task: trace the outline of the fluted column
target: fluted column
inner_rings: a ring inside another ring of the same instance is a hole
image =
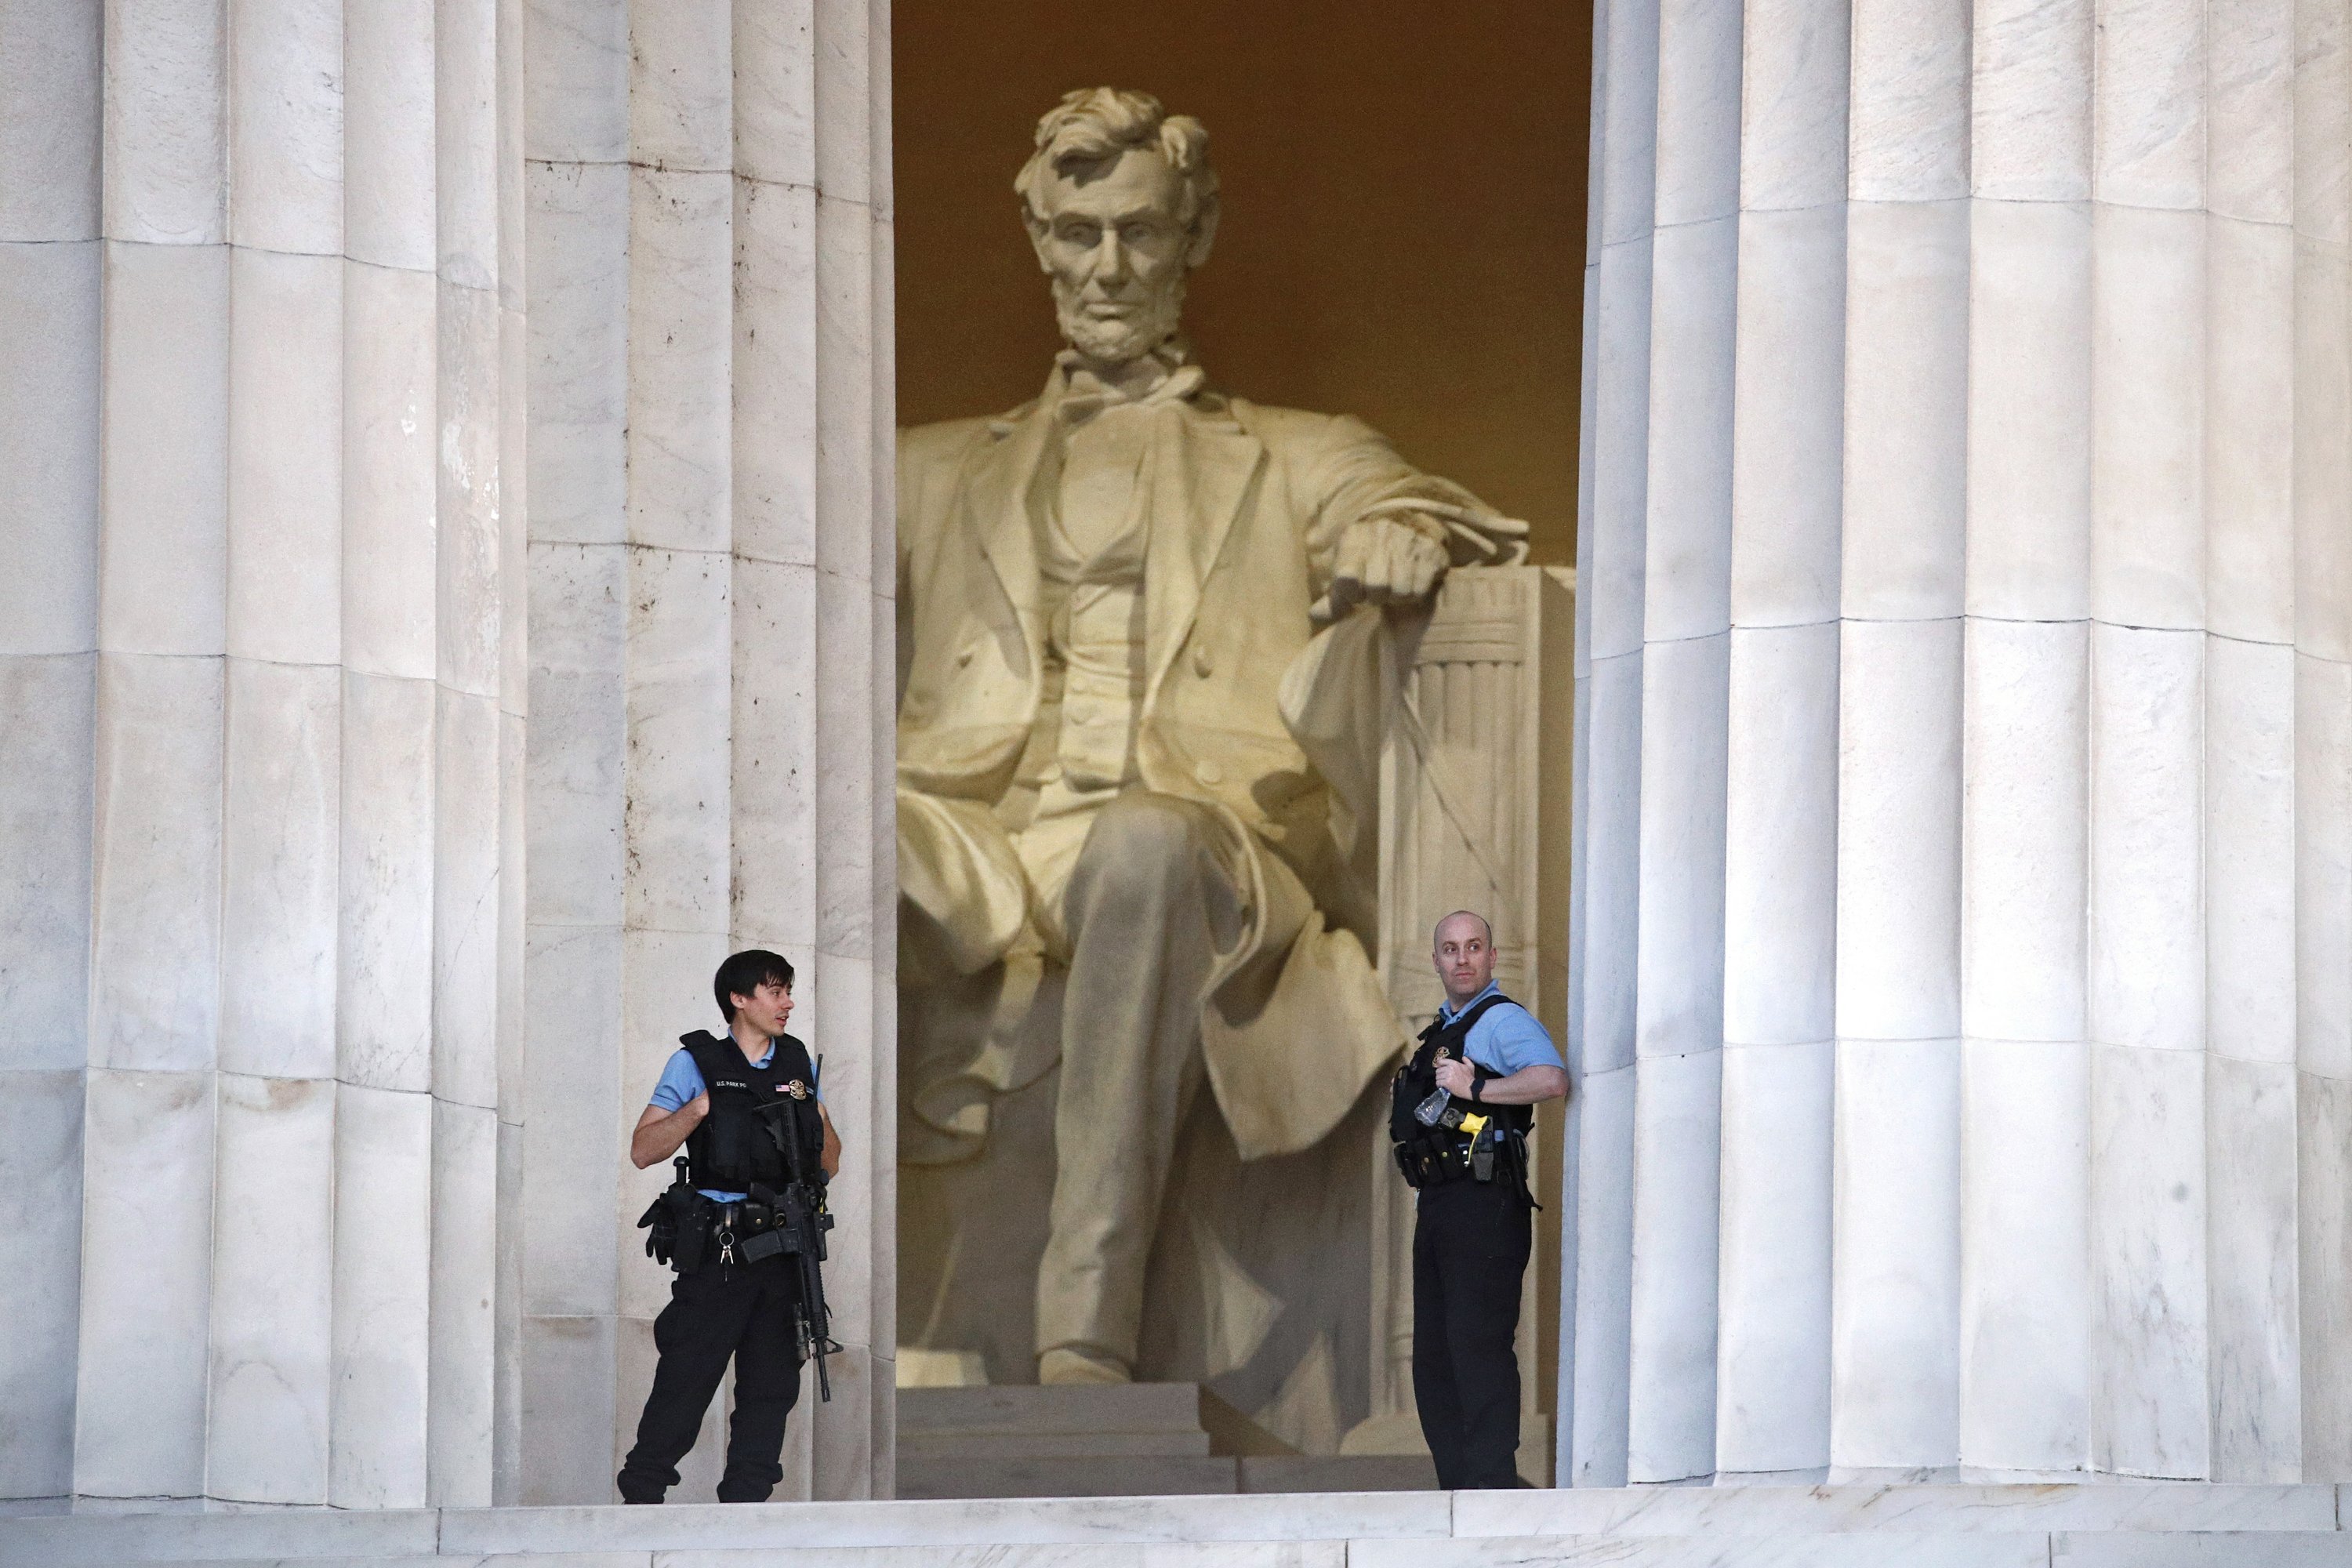
[[[496,1411],[500,1090],[520,982],[520,629],[499,482],[511,406],[499,349],[499,245],[519,210],[500,195],[499,8],[488,0],[125,0],[11,7],[5,24],[5,279],[7,513],[32,548],[10,573],[8,626],[8,980],[0,993],[12,1212],[7,1493],[370,1507],[488,1502],[514,1447]]]
[[[2068,1474],[2333,1481],[2352,1475],[2352,1313],[2345,1309],[2352,1045],[2352,20],[2343,1],[1606,0],[1599,18],[1589,329],[1574,1040],[1582,1096],[1569,1474],[1580,1484],[1765,1474]]]
[[[783,952],[797,968],[795,1029],[824,1057],[824,1095],[846,1143],[826,1286],[835,1316],[834,1402],[819,1405],[811,1374],[787,1432],[782,1496],[886,1496],[891,1488],[893,1195],[891,703],[893,556],[887,10],[866,0],[833,0],[796,10],[729,0],[647,5],[572,0],[537,9],[528,67],[532,462],[530,990],[588,1004],[534,1015],[528,1068],[521,1376],[526,1501],[605,1502],[654,1370],[653,1326],[670,1278],[645,1257],[635,1220],[669,1175],[628,1167],[625,1139],[681,1032],[719,1026],[709,977],[730,950],[760,945]],[[724,1446],[721,1400],[674,1496],[709,1498]]]

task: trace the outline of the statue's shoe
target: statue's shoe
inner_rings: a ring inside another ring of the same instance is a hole
[[[1038,1380],[1041,1384],[1125,1384],[1133,1381],[1130,1368],[1112,1357],[1077,1347],[1061,1346],[1044,1351],[1038,1357]]]

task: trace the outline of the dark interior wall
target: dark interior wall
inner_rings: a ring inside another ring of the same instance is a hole
[[[1217,383],[1255,401],[1360,415],[1391,437],[1410,460],[1456,479],[1533,526],[1537,561],[1572,562],[1591,0],[1485,0],[1454,5],[1384,0],[1130,0],[1118,7],[1056,0],[898,0],[893,26],[899,420],[904,424],[1000,411],[1034,395],[1057,345],[1047,291],[1023,232],[1012,187],[1037,116],[1075,86],[1140,88],[1209,126],[1224,213],[1213,257],[1193,280],[1186,323],[1199,357]]]

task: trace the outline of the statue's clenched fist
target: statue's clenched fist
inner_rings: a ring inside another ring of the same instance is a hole
[[[1343,531],[1338,544],[1332,582],[1325,604],[1328,620],[1342,617],[1362,603],[1382,605],[1419,604],[1428,598],[1450,563],[1439,529],[1423,529],[1402,518],[1389,516],[1359,521]]]

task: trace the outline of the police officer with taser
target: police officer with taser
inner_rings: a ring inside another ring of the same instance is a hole
[[[638,1169],[650,1167],[685,1147],[677,1179],[638,1223],[651,1232],[647,1251],[677,1268],[672,1300],[654,1323],[658,1360],[634,1446],[616,1479],[621,1497],[628,1503],[659,1503],[673,1484],[730,1358],[735,1364],[734,1407],[719,1501],[764,1501],[782,1477],[780,1454],[787,1416],[799,1394],[801,1361],[830,1352],[821,1279],[825,1181],[838,1169],[840,1143],[816,1092],[818,1072],[803,1042],[782,1031],[792,1009],[793,966],[777,953],[753,949],[728,958],[714,976],[714,996],[730,1028],[725,1038],[698,1030],[682,1037],[632,1136],[631,1156]]]
[[[1391,1131],[1400,1169],[1417,1193],[1413,1256],[1413,1386],[1423,1428],[1443,1490],[1524,1486],[1516,1470],[1521,1391],[1514,1342],[1532,1234],[1528,1143],[1535,1103],[1566,1095],[1569,1086],[1565,1067],[1542,1026],[1493,984],[1495,956],[1490,925],[1465,910],[1444,916],[1433,931],[1434,963],[1447,998],[1393,1084]]]

